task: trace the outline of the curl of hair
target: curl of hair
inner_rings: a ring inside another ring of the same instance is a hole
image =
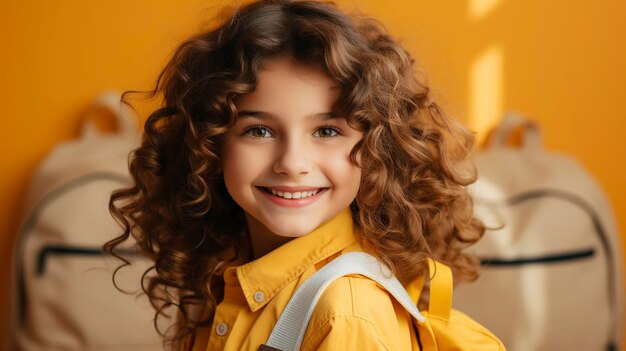
[[[297,64],[321,69],[340,86],[340,92],[332,113],[344,117],[351,126],[365,133],[350,154],[351,160],[362,169],[361,189],[351,207],[363,246],[389,265],[401,282],[407,282],[427,272],[426,257],[432,257],[451,266],[458,282],[477,278],[477,261],[461,251],[482,237],[484,226],[473,216],[473,203],[465,188],[477,178],[469,158],[474,138],[461,124],[446,116],[430,96],[426,82],[416,77],[413,59],[386,31],[380,23],[362,16],[347,16],[330,3],[311,1],[268,0],[251,3],[237,10],[221,24],[182,43],[160,75],[151,96],[163,94],[163,105],[146,119],[142,145],[131,154],[130,167],[134,185],[111,195],[110,211],[124,229],[124,233],[104,246],[109,252],[132,236],[143,251],[154,260],[154,275],[148,275],[145,290],[158,311],[154,321],[172,305],[179,313],[172,340],[177,340],[212,322],[213,312],[223,297],[223,269],[240,255],[247,257],[245,245],[246,228],[242,210],[227,193],[221,173],[220,147],[227,131],[237,117],[235,97],[254,91],[258,72],[268,60],[286,58]]]

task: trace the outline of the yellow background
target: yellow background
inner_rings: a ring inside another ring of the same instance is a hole
[[[619,0],[584,2],[564,0],[442,0],[345,0],[338,3],[345,9],[359,8],[363,12],[378,18],[405,44],[427,71],[436,95],[448,110],[476,131],[480,139],[501,113],[512,109],[528,114],[542,125],[547,148],[573,154],[600,182],[612,202],[622,232],[626,232],[626,188],[621,184],[626,178],[626,113],[623,107],[626,60],[626,2]],[[175,46],[188,35],[205,27],[209,20],[227,1],[194,0],[172,1],[134,0],[81,1],[75,0],[25,2],[0,0],[0,97],[3,125],[0,129],[0,291],[1,330],[6,330],[7,292],[11,246],[18,227],[23,195],[34,168],[54,145],[77,135],[81,112],[92,98],[105,89],[148,89]]]

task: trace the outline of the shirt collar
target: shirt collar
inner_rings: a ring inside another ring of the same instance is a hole
[[[298,278],[303,272],[313,265],[325,259],[355,243],[354,226],[350,209],[346,208],[327,222],[308,234],[290,241],[286,243],[267,254],[251,262],[235,268],[240,285],[249,307],[253,312],[264,306],[271,299],[286,285],[293,280]]]

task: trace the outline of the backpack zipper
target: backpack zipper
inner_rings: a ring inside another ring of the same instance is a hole
[[[51,245],[47,245],[42,248],[39,253],[37,259],[37,268],[36,272],[38,276],[42,276],[45,272],[46,264],[50,256],[102,256],[107,255],[101,247],[79,247],[73,246]],[[139,252],[135,250],[125,250],[119,249],[115,251],[116,254],[133,256],[131,255],[139,255]]]
[[[557,254],[533,257],[527,257],[512,259],[488,258],[481,258],[481,266],[518,266],[532,264],[550,264],[590,258],[595,256],[595,249],[584,249],[581,250]]]

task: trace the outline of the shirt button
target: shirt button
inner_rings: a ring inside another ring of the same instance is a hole
[[[265,297],[263,292],[259,291],[258,291],[254,293],[253,297],[256,302],[259,303],[263,301]]]
[[[219,336],[224,336],[228,331],[228,325],[224,323],[218,323],[216,327],[216,334]]]

